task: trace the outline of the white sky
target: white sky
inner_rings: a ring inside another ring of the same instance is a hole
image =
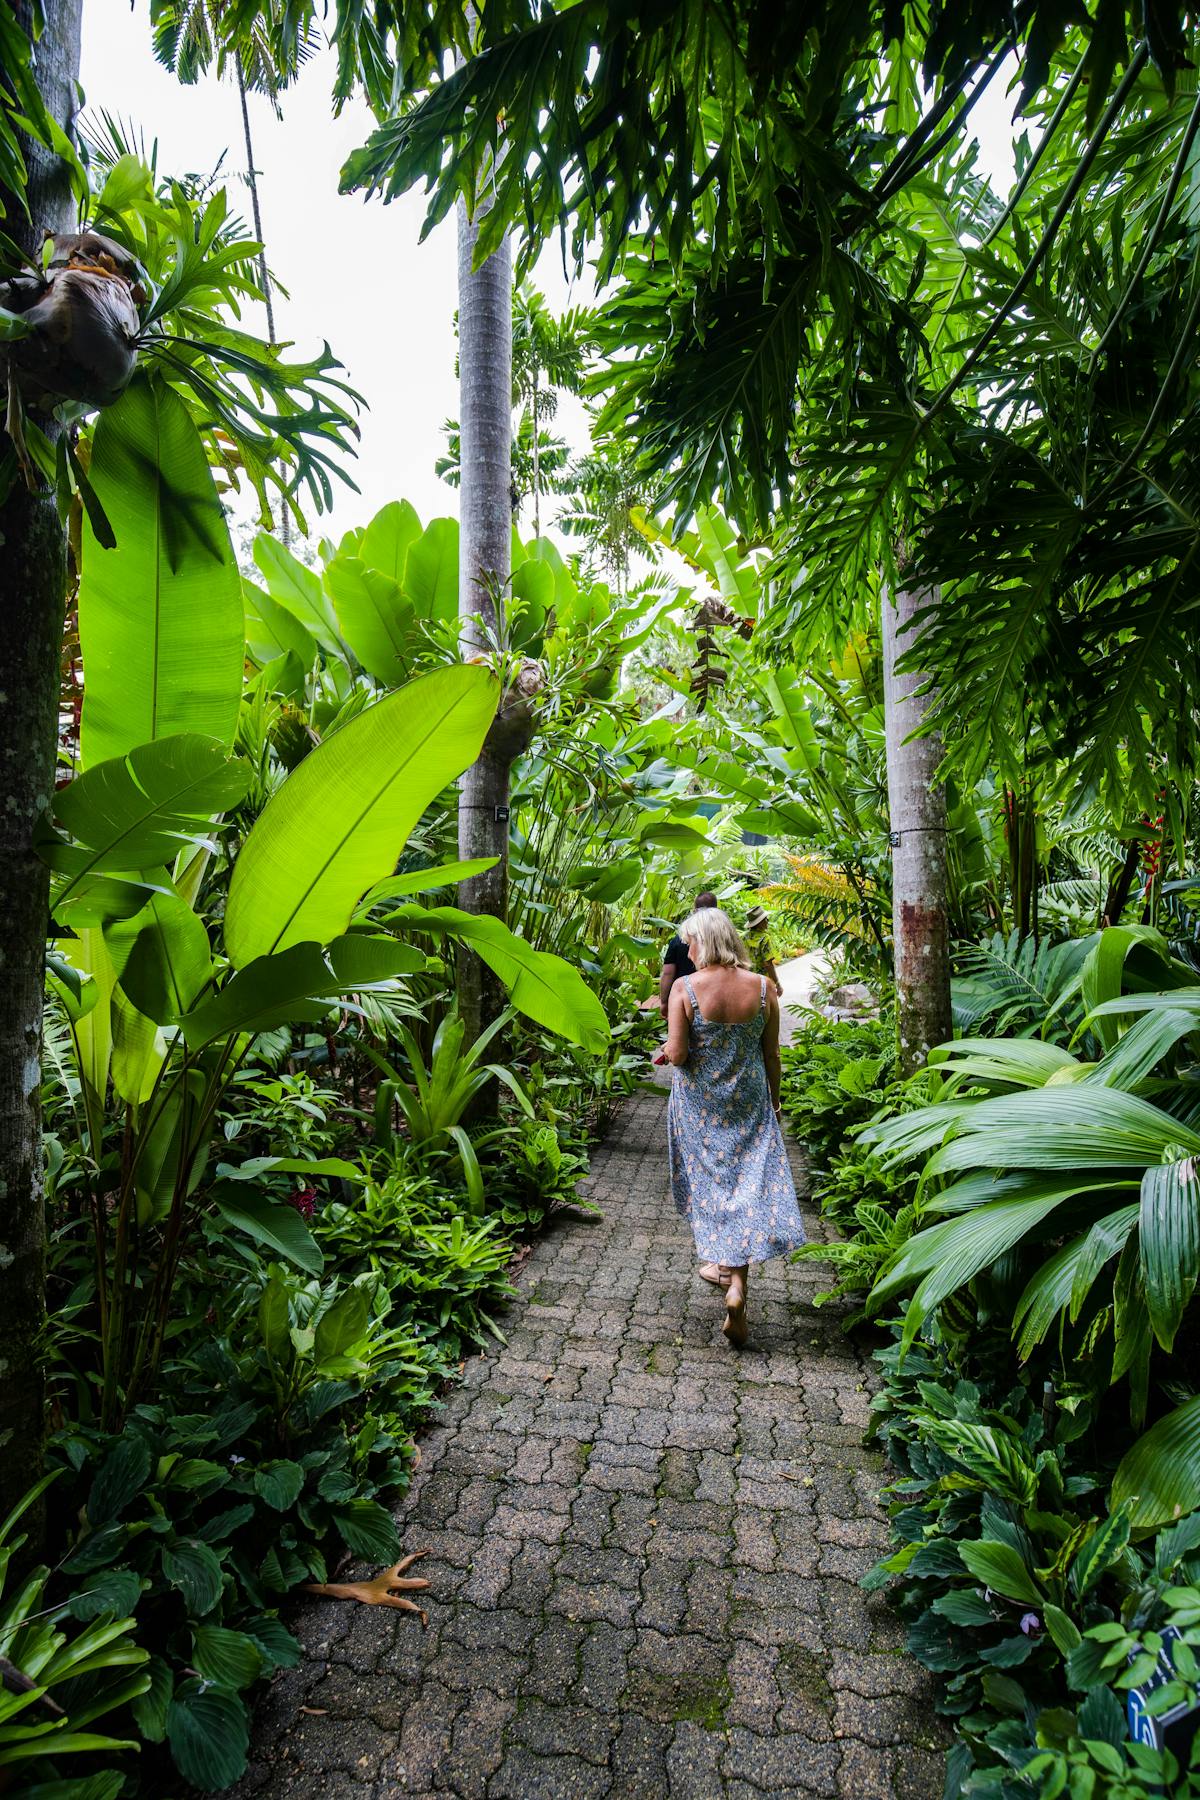
[[[424,520],[458,511],[457,493],[434,473],[434,461],[446,447],[441,425],[458,411],[453,320],[456,304],[456,236],[452,217],[419,245],[425,196],[413,193],[389,204],[338,194],[338,174],[349,152],[366,140],[374,121],[364,103],[352,102],[336,120],[331,109],[332,57],[315,57],[283,99],[282,122],[264,98],[248,97],[269,264],[291,297],[276,296],[276,331],[309,355],[326,339],[365,401],[358,459],[349,469],[362,495],[337,484],[331,534],[362,523],[392,498],[408,498]],[[233,79],[183,86],[157,63],[152,52],[147,0],[91,0],[83,9],[82,79],[89,111],[115,114],[158,141],[161,173],[208,172],[225,151],[232,200],[252,230],[249,192],[237,177],[245,166],[239,99]],[[546,253],[535,278],[556,313],[572,302],[558,255]],[[564,396],[554,428],[582,447],[587,435],[581,406]],[[257,307],[258,318],[245,321],[265,336],[265,317]],[[330,523],[309,519],[318,531],[331,531]]]
[[[456,243],[452,217],[419,245],[425,196],[412,192],[389,205],[337,194],[339,171],[348,153],[366,139],[373,121],[365,104],[351,102],[337,120],[331,115],[331,58],[319,56],[284,97],[282,122],[265,99],[249,96],[268,262],[291,297],[276,296],[277,330],[309,355],[326,339],[366,401],[358,460],[350,469],[362,495],[340,486],[331,520],[309,522],[334,535],[365,520],[392,498],[407,497],[423,519],[457,511],[457,494],[436,476],[433,463],[444,447],[443,420],[457,414],[453,322],[456,300]],[[82,78],[90,110],[115,114],[158,141],[160,172],[209,172],[225,152],[225,170],[235,178],[245,165],[237,86],[210,78],[186,88],[154,61],[146,1],[92,0],[84,8]],[[1010,107],[997,80],[974,113],[988,167],[1002,189],[1012,180]],[[556,249],[550,247],[539,264],[535,279],[555,312],[572,302]],[[564,396],[554,427],[579,448],[587,442],[581,405]],[[250,222],[249,192],[234,178],[230,197]],[[265,319],[246,320],[265,335]]]

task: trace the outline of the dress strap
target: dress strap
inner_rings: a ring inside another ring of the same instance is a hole
[[[765,975],[760,977],[760,1011],[764,1010],[766,1005],[767,983]]]
[[[685,990],[690,1000],[697,1020],[704,1022],[703,1015],[693,988],[690,976],[683,977]]]

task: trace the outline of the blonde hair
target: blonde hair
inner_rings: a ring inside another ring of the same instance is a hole
[[[698,970],[712,966],[752,968],[752,961],[746,945],[728,914],[717,906],[694,911],[679,928],[679,936],[687,946],[690,958]]]

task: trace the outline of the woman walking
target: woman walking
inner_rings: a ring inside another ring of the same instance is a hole
[[[671,1187],[677,1210],[691,1221],[703,1278],[726,1290],[725,1336],[736,1345],[746,1342],[746,1302],[749,1264],[785,1254],[805,1240],[780,1126],[779,1002],[764,976],[752,972],[747,948],[727,914],[716,907],[694,912],[679,929],[697,973],[676,982],[670,992],[666,1059],[675,1069],[668,1111],[668,1141]]]

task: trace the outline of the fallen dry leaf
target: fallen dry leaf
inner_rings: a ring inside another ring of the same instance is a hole
[[[416,1561],[429,1553],[425,1550],[409,1554],[390,1568],[368,1581],[344,1583],[304,1583],[304,1591],[332,1598],[352,1600],[367,1605],[379,1605],[415,1613],[420,1617],[423,1629],[428,1623],[427,1613],[412,1601],[403,1597],[404,1592],[429,1589],[431,1582],[422,1578],[407,1578],[404,1573]]]

